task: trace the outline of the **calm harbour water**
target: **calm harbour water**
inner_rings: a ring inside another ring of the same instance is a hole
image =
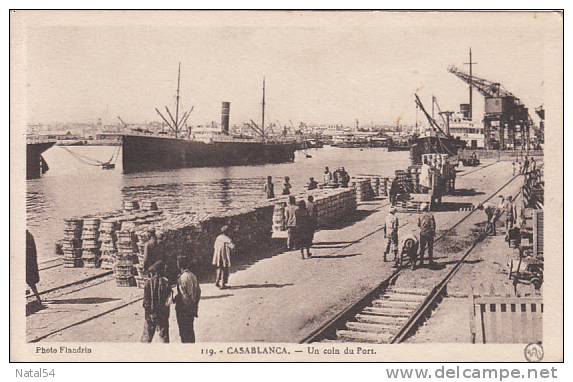
[[[121,152],[115,170],[106,170],[83,163],[59,147],[52,147],[43,154],[51,169],[41,178],[27,181],[26,205],[28,230],[35,236],[40,261],[55,257],[55,242],[63,236],[63,219],[68,217],[112,211],[121,208],[123,199],[155,199],[161,209],[184,209],[191,212],[208,212],[244,206],[265,197],[262,187],[268,174],[273,176],[276,195],[280,194],[284,176],[290,176],[294,194],[303,191],[311,175],[320,182],[325,165],[333,171],[337,166],[344,166],[351,176],[362,174],[392,175],[394,170],[406,168],[409,163],[409,152],[388,152],[384,149],[348,149],[329,147],[307,151],[313,158],[306,158],[303,153],[297,152],[295,163],[290,163],[255,166],[242,166],[203,168],[192,168],[125,175],[121,173]],[[103,161],[109,160],[117,148],[112,146],[76,146],[69,149],[85,156]]]

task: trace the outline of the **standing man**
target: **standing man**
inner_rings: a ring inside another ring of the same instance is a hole
[[[428,158],[424,157],[420,172],[420,184],[422,193],[427,193],[431,186],[431,168],[428,162]]]
[[[32,234],[26,229],[26,283],[30,288],[33,292],[39,305],[42,305],[42,301],[39,295],[36,285],[40,280],[38,265],[37,260],[37,252],[34,238]]]
[[[527,174],[529,170],[529,160],[527,156],[526,156],[524,161],[524,165],[523,172],[525,174]]]
[[[292,194],[289,198],[289,202],[287,207],[285,210],[285,222],[287,230],[287,246],[288,250],[293,250],[295,246],[297,240],[296,236],[297,234],[296,229],[297,225],[296,216],[296,212],[298,208],[296,204],[296,199]]]
[[[235,249],[235,245],[228,235],[229,227],[226,225],[221,228],[221,232],[217,237],[214,244],[214,251],[212,263],[217,269],[216,272],[216,280],[215,285],[221,289],[226,289],[230,271],[232,251]]]
[[[341,167],[341,169],[339,177],[340,186],[344,188],[347,188],[349,184],[350,180],[350,176],[349,175],[346,171],[344,167]]]
[[[268,176],[267,179],[267,181],[264,186],[264,190],[266,194],[267,199],[270,199],[275,198],[274,187],[274,185],[272,181],[272,176]]]
[[[283,195],[290,195],[290,191],[292,187],[292,186],[290,183],[290,178],[287,176],[285,176],[283,185],[282,194]]]
[[[308,259],[311,257],[310,248],[312,244],[312,239],[313,233],[311,225],[311,221],[306,208],[306,204],[304,200],[300,200],[297,204],[298,208],[295,212],[296,218],[296,238],[297,244],[300,249],[302,259],[305,260],[304,250],[306,249]]]
[[[198,315],[198,307],[201,296],[201,290],[196,276],[190,271],[189,262],[187,257],[178,257],[177,261],[180,272],[177,281],[177,294],[175,297],[175,306],[176,314],[180,337],[182,343],[195,343],[194,320]]]
[[[531,166],[531,172],[533,172],[533,174],[536,170],[536,163],[535,158],[532,158],[531,161],[530,166],[531,164],[530,168]]]
[[[399,223],[398,219],[395,215],[396,211],[395,207],[391,206],[388,214],[386,218],[384,227],[385,235],[387,240],[386,247],[384,253],[384,262],[388,261],[387,260],[387,256],[390,252],[391,245],[393,245],[394,260],[396,265],[398,264],[398,233]]]
[[[307,200],[306,207],[307,212],[310,222],[309,233],[309,237],[310,245],[312,245],[315,232],[318,226],[318,220],[317,211],[316,207],[314,203],[314,199],[312,195],[310,195]],[[312,256],[309,251],[308,258]]]
[[[422,211],[424,211],[418,222],[420,241],[420,252],[419,257],[420,261],[420,265],[423,265],[424,259],[424,253],[427,246],[428,252],[428,257],[430,265],[434,264],[433,257],[433,246],[436,227],[434,216],[430,212],[427,204],[423,203],[421,206]]]
[[[511,195],[510,195],[504,203],[503,206],[503,211],[505,214],[505,240],[509,242],[509,235],[510,231],[515,223],[517,217],[517,213],[516,208]]]
[[[325,185],[327,185],[331,183],[333,179],[332,173],[330,172],[329,167],[325,167],[325,170],[323,174],[323,181]]]
[[[154,227],[150,227],[148,230],[148,237],[149,237],[144,246],[143,270],[146,275],[149,271],[149,269],[153,264],[158,263],[158,269],[160,269],[160,266],[163,265],[163,256],[158,246],[158,241],[156,236],[156,232]]]
[[[391,204],[391,206],[395,206],[396,205],[397,197],[400,191],[400,187],[398,182],[396,178],[394,178],[391,183],[390,189],[389,192],[389,200]]]
[[[165,343],[169,343],[169,331],[170,299],[172,295],[172,291],[170,286],[168,280],[161,275],[161,267],[160,262],[156,262],[148,268],[150,276],[147,280],[144,287],[144,294],[143,305],[145,313],[145,320],[144,329],[141,340],[142,342],[151,343],[155,333],[157,331],[161,342]]]

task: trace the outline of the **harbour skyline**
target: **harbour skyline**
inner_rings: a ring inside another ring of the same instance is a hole
[[[173,106],[177,64],[182,62],[181,102],[183,107],[196,106],[188,122],[194,125],[219,118],[220,101],[231,101],[231,125],[260,119],[261,84],[264,75],[267,82],[267,122],[343,123],[354,126],[356,118],[362,123],[395,123],[414,124],[417,117],[412,94],[417,91],[427,104],[435,94],[442,109],[457,111],[460,103],[467,103],[467,87],[446,70],[450,64],[463,69],[471,46],[476,64],[473,74],[502,82],[531,109],[544,102],[543,56],[530,53],[543,50],[549,36],[544,33],[544,22],[528,13],[501,24],[503,13],[458,14],[415,14],[416,28],[410,28],[414,15],[378,12],[377,17],[367,17],[369,12],[346,12],[341,14],[286,12],[257,12],[256,24],[239,12],[221,13],[207,25],[204,12],[187,12],[170,16],[171,26],[164,26],[162,16],[139,12],[127,18],[95,14],[77,17],[67,25],[57,18],[31,25],[27,42],[26,63],[29,68],[26,79],[28,123],[95,121],[100,117],[104,124],[116,123],[118,114],[128,123],[140,123],[158,120],[154,107]],[[483,112],[483,97],[474,95],[474,113],[478,119]],[[56,103],[45,100],[58,99]]]

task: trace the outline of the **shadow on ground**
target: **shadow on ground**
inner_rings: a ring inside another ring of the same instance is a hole
[[[110,298],[90,297],[84,298],[69,299],[65,299],[51,300],[47,302],[51,305],[64,304],[97,304],[104,303],[121,300],[122,299],[116,298]]]
[[[468,189],[456,189],[453,194],[455,196],[473,196],[486,194],[484,192],[478,191],[472,188]]]
[[[360,255],[361,254],[355,253],[353,254],[341,254],[335,255],[337,254],[329,255],[314,255],[310,258],[315,259],[335,259],[352,257]]]

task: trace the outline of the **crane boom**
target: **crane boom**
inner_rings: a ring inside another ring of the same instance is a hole
[[[512,97],[516,98],[513,94],[506,89],[499,83],[494,82],[472,75],[470,75],[460,70],[454,66],[450,66],[448,69],[449,72],[453,74],[459,78],[463,81],[472,86],[477,90],[485,97]]]
[[[447,136],[443,130],[441,129],[437,123],[425,109],[420,99],[417,94],[413,94],[415,95],[415,100],[416,104],[418,107],[423,113],[433,129],[436,130],[440,131],[442,133]]]

